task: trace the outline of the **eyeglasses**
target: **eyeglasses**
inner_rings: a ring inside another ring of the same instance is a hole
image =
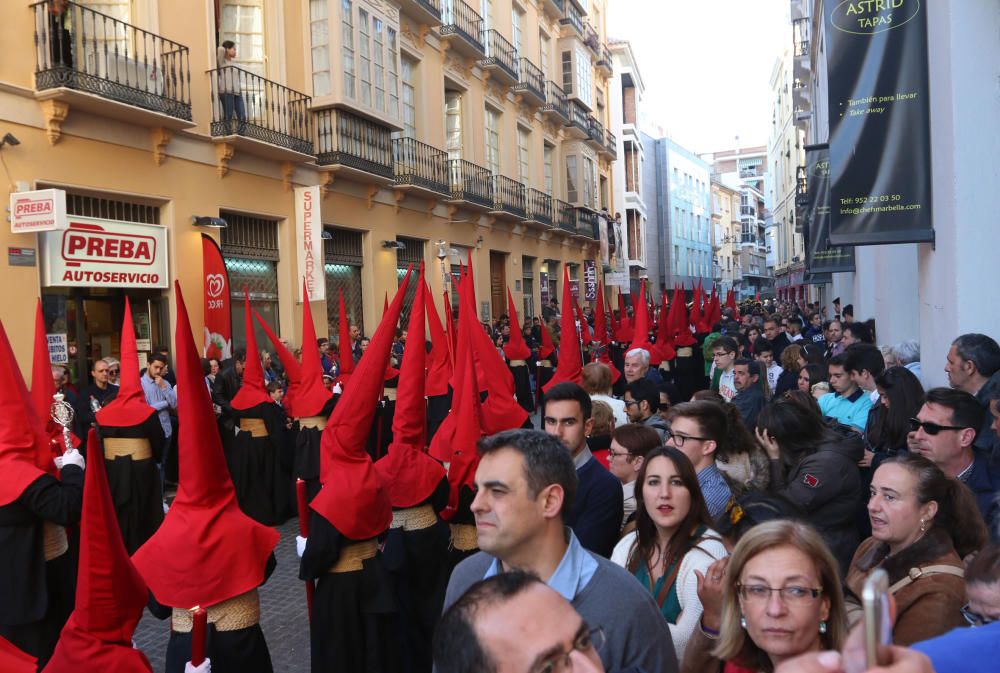
[[[616,451],[609,449],[607,454],[610,459],[614,459],[618,457],[627,457],[633,455],[629,452],[625,451]]]
[[[556,654],[548,658],[532,669],[531,673],[564,673],[572,670],[572,662],[570,657],[573,651],[584,653],[601,649],[605,642],[605,635],[601,627],[594,627],[578,635],[572,644],[570,651]]]
[[[911,418],[909,421],[909,428],[911,432],[915,432],[921,428],[929,435],[934,436],[938,434],[943,430],[949,430],[958,431],[966,429],[966,428],[958,426],[951,426],[941,425],[930,422],[923,422],[916,418]]]
[[[694,436],[687,436],[667,431],[665,435],[665,441],[673,441],[675,448],[682,448],[687,440],[691,440],[708,441],[710,438]]]
[[[120,369],[109,369],[107,373],[110,375],[117,375],[120,373]]]
[[[625,406],[628,407],[638,404],[639,402],[635,400],[623,400]]]
[[[773,592],[778,592],[780,598],[783,603],[790,606],[809,604],[822,594],[822,589],[809,587],[793,586],[774,588],[764,585],[757,584],[747,585],[739,584],[736,589],[743,600],[750,603],[764,603],[769,601]]]
[[[997,621],[996,618],[981,615],[972,611],[968,602],[959,610],[970,626],[982,626]]]

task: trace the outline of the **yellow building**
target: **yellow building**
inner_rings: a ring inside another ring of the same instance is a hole
[[[711,183],[712,201],[713,208],[712,213],[713,279],[715,283],[721,286],[720,294],[724,294],[738,285],[743,279],[740,253],[738,248],[741,234],[740,201],[740,191],[731,188],[714,178]]]
[[[65,191],[69,218],[85,224],[78,250],[64,232],[12,233],[14,223],[1,234],[8,254],[0,312],[22,365],[29,359],[35,298],[42,296],[47,330],[77,353],[70,362],[81,371],[89,359],[116,354],[125,295],[131,297],[141,348],[173,342],[173,281],[180,282],[196,332],[202,331],[205,298],[201,235],[208,232],[221,246],[230,282],[235,346],[243,341],[242,290],[247,285],[255,308],[295,345],[301,342],[301,280],[311,272],[327,298],[310,305],[320,332],[337,332],[337,289],[343,289],[350,319],[370,334],[407,264],[423,261],[438,307],[458,265],[471,250],[482,319],[506,313],[507,286],[526,315],[537,315],[549,297],[560,298],[564,264],[583,301],[584,263],[600,265],[601,209],[613,211],[611,169],[617,150],[607,108],[611,60],[606,44],[604,0],[479,0],[474,7],[461,0],[160,0],[43,1],[6,10],[0,28],[0,136],[9,132],[20,144],[0,146],[10,193],[52,188]],[[303,187],[318,188],[322,265],[299,261],[306,226],[295,205]],[[81,273],[95,258],[130,269],[120,252],[152,240],[157,273]]]

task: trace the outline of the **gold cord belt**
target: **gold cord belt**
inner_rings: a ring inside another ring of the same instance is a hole
[[[478,549],[478,536],[476,526],[469,524],[450,524],[451,534],[451,547],[460,551],[469,551]]]
[[[251,627],[259,623],[260,613],[259,595],[257,589],[252,590],[207,608],[207,616],[208,622],[214,624],[217,631],[234,631]],[[172,628],[173,632],[186,633],[191,632],[193,628],[193,610],[174,608],[172,612]]]
[[[143,460],[152,458],[152,452],[149,440],[145,438],[123,438],[109,437],[103,439],[104,451],[104,457],[109,460],[113,460],[117,457],[122,456],[128,456],[135,460]]]
[[[544,360],[540,360],[537,362],[537,366],[542,367],[547,367],[551,368],[552,367],[551,360],[546,359]]]
[[[327,418],[319,416],[302,417],[298,419],[300,429],[307,428],[315,428],[321,431],[326,428]]]
[[[388,387],[384,389],[384,398],[389,401],[396,401],[397,397],[397,393],[398,389],[394,387]]]
[[[428,504],[403,509],[393,510],[393,518],[390,528],[401,528],[405,531],[415,531],[429,528],[436,524],[437,518],[432,506]]]
[[[510,367],[521,366],[526,366],[527,362],[524,360],[512,360],[508,363]]]
[[[241,418],[239,421],[239,429],[245,432],[249,432],[254,438],[265,437],[269,436],[266,424],[263,419],[255,418]]]
[[[68,548],[68,541],[65,528],[62,526],[49,521],[43,521],[44,559],[48,561],[52,560],[67,552]]]
[[[363,569],[363,561],[376,557],[377,545],[375,539],[370,539],[363,541],[350,544],[346,546],[341,550],[340,555],[336,563],[326,571],[333,574],[359,571]]]
[[[694,352],[692,347],[681,347],[676,350],[677,357],[689,357],[693,356]]]

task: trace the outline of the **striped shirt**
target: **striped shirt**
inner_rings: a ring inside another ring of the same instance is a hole
[[[731,497],[731,492],[729,487],[721,473],[714,463],[698,472],[697,476],[702,493],[711,517],[714,520],[723,513]]]

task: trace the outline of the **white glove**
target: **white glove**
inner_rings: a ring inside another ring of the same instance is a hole
[[[62,469],[68,465],[75,465],[81,469],[85,469],[85,460],[82,454],[76,449],[72,449],[67,451],[60,457],[54,459],[58,469]]]
[[[333,394],[338,395],[342,394],[342,387],[340,382],[338,382],[333,386],[332,390]]]
[[[189,660],[185,665],[184,673],[211,673],[211,663],[210,659],[206,657],[204,661],[198,666],[193,666]]]
[[[296,549],[298,557],[302,558],[306,547],[307,539],[308,538],[296,535]]]

